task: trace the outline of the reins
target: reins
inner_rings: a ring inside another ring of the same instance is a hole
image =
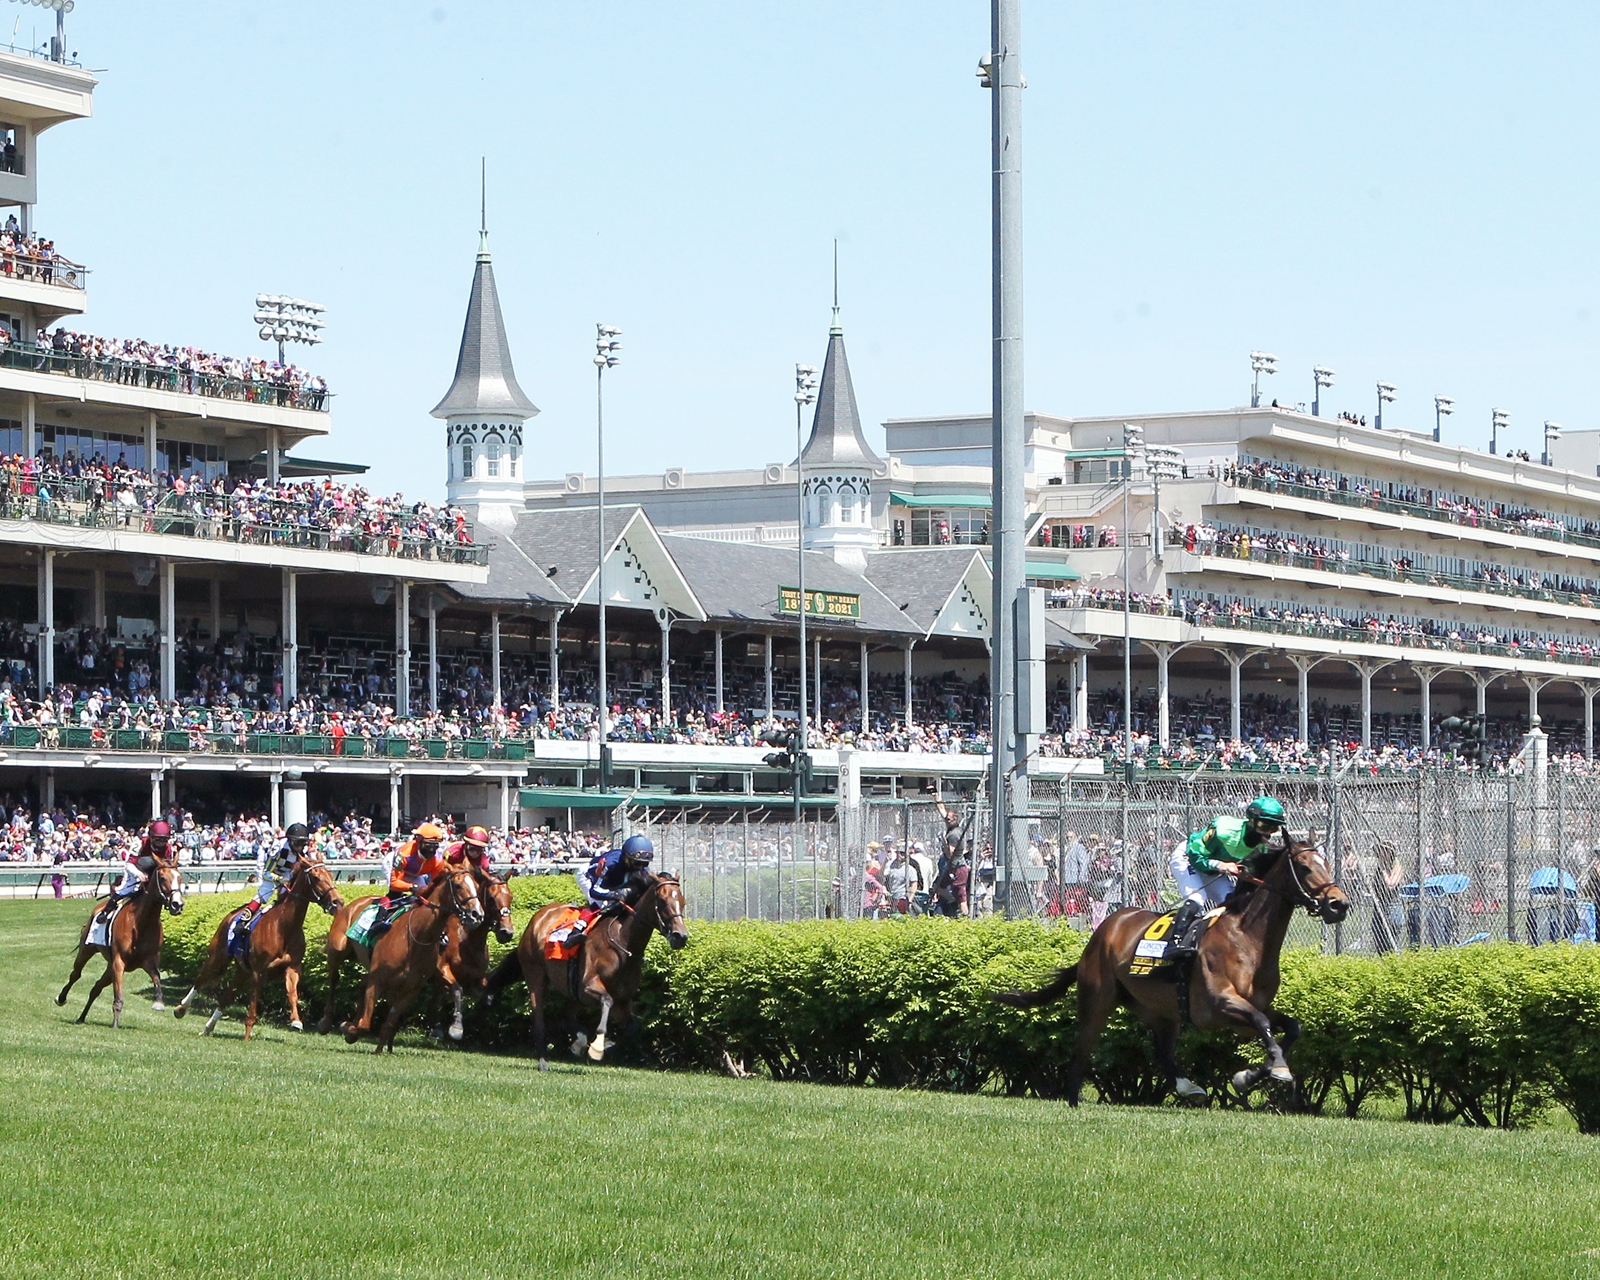
[[[1303,906],[1311,913],[1320,915],[1323,905],[1321,899],[1309,889],[1303,881],[1298,863],[1294,859],[1294,849],[1287,849],[1280,856],[1288,861],[1290,877],[1299,898],[1291,898],[1283,893],[1261,876],[1243,873],[1238,878],[1239,883],[1261,888],[1268,892],[1292,902],[1295,907]]]

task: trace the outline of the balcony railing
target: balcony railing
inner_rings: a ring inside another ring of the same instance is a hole
[[[0,367],[140,388],[204,396],[219,399],[325,412],[329,392],[323,389],[238,377],[125,358],[99,358],[72,354],[33,344],[12,342],[0,348]]]
[[[1256,562],[1344,575],[1357,575],[1393,582],[1473,591],[1539,601],[1562,603],[1588,608],[1600,608],[1600,595],[1513,583],[1503,583],[1474,576],[1398,566],[1380,562],[1253,548],[1246,554],[1220,540],[1216,545],[1197,549],[1193,553],[1202,557],[1214,557],[1249,563]]]
[[[1238,487],[1302,498],[1353,508],[1414,517],[1467,527],[1521,535],[1592,548],[1600,549],[1600,534],[1572,530],[1547,513],[1529,513],[1545,523],[1508,519],[1474,511],[1462,511],[1394,499],[1370,493],[1358,493],[1301,484],[1239,471],[1228,473],[1224,481]]]
[[[39,255],[20,248],[0,250],[0,273],[6,281],[16,280],[84,291],[86,288],[88,269],[57,254]]]
[[[292,504],[269,504],[266,520],[236,516],[229,510],[213,516],[184,509],[184,499],[166,489],[152,510],[117,502],[108,493],[109,485],[94,486],[79,480],[43,484],[39,493],[22,493],[0,489],[0,519],[25,520],[82,528],[169,535],[236,544],[350,553],[459,565],[487,565],[488,548],[484,545],[418,537],[400,533],[341,533],[296,523]]]
[[[530,739],[368,737],[266,732],[215,732],[203,729],[108,728],[48,725],[0,724],[0,743],[11,749],[63,750],[200,755],[223,755],[243,758],[261,756],[302,756],[343,759],[526,761]]]

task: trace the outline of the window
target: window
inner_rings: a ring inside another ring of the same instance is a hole
[[[958,545],[987,545],[990,513],[985,509],[960,509],[914,508],[911,513],[911,544],[919,546]]]
[[[471,444],[460,445],[461,463],[461,478],[470,480],[473,476],[473,448]]]
[[[501,444],[492,441],[486,445],[487,475],[491,477],[498,477],[500,473],[500,458]]]
[[[21,175],[25,172],[24,156],[25,148],[21,130],[14,124],[0,122],[0,171]]]
[[[519,443],[512,443],[509,447],[509,475],[514,478],[520,475],[520,463],[521,447]]]

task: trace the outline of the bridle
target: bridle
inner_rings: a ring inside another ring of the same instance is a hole
[[[285,897],[300,897],[309,902],[314,902],[330,914],[334,909],[332,903],[337,892],[330,875],[329,889],[325,890],[315,887],[311,874],[312,868],[326,865],[319,858],[314,859],[308,854],[301,854]]]
[[[181,872],[174,866],[159,864],[153,876],[157,895],[162,905],[172,914],[180,913],[184,904]],[[174,880],[173,887],[169,893],[164,874],[170,870]]]
[[[503,907],[490,891],[482,896],[483,914],[483,926],[491,931],[497,929],[503,921],[509,930],[511,926],[511,912],[509,907]],[[486,889],[506,886],[504,879],[483,868],[474,868],[473,873],[478,882]],[[489,909],[492,905],[494,912],[494,919],[489,919]]]
[[[1319,889],[1313,891],[1302,877],[1302,870],[1294,856],[1296,847],[1291,841],[1279,856],[1287,861],[1290,879],[1295,891],[1294,896],[1286,894],[1262,877],[1246,874],[1239,877],[1241,882],[1257,887],[1286,899],[1295,907],[1304,907],[1310,914],[1319,918],[1323,916],[1327,906],[1326,895],[1329,889],[1336,887],[1331,879]],[[1299,847],[1315,850],[1315,846],[1308,844]]]
[[[450,899],[448,909],[469,930],[476,927],[464,912],[461,903],[461,898],[457,888],[457,880],[464,876],[470,877],[475,874],[469,869],[464,868],[457,871],[446,872],[445,879]],[[413,928],[412,913],[408,912],[406,917],[408,941],[414,946],[418,943]],[[477,913],[480,917],[484,914],[480,905]],[[438,908],[443,904],[425,903]]]

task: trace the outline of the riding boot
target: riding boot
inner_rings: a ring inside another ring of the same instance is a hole
[[[1169,955],[1174,959],[1194,956],[1197,949],[1191,936],[1198,917],[1201,913],[1201,904],[1187,899],[1178,909],[1169,932],[1170,941],[1168,951]]]

